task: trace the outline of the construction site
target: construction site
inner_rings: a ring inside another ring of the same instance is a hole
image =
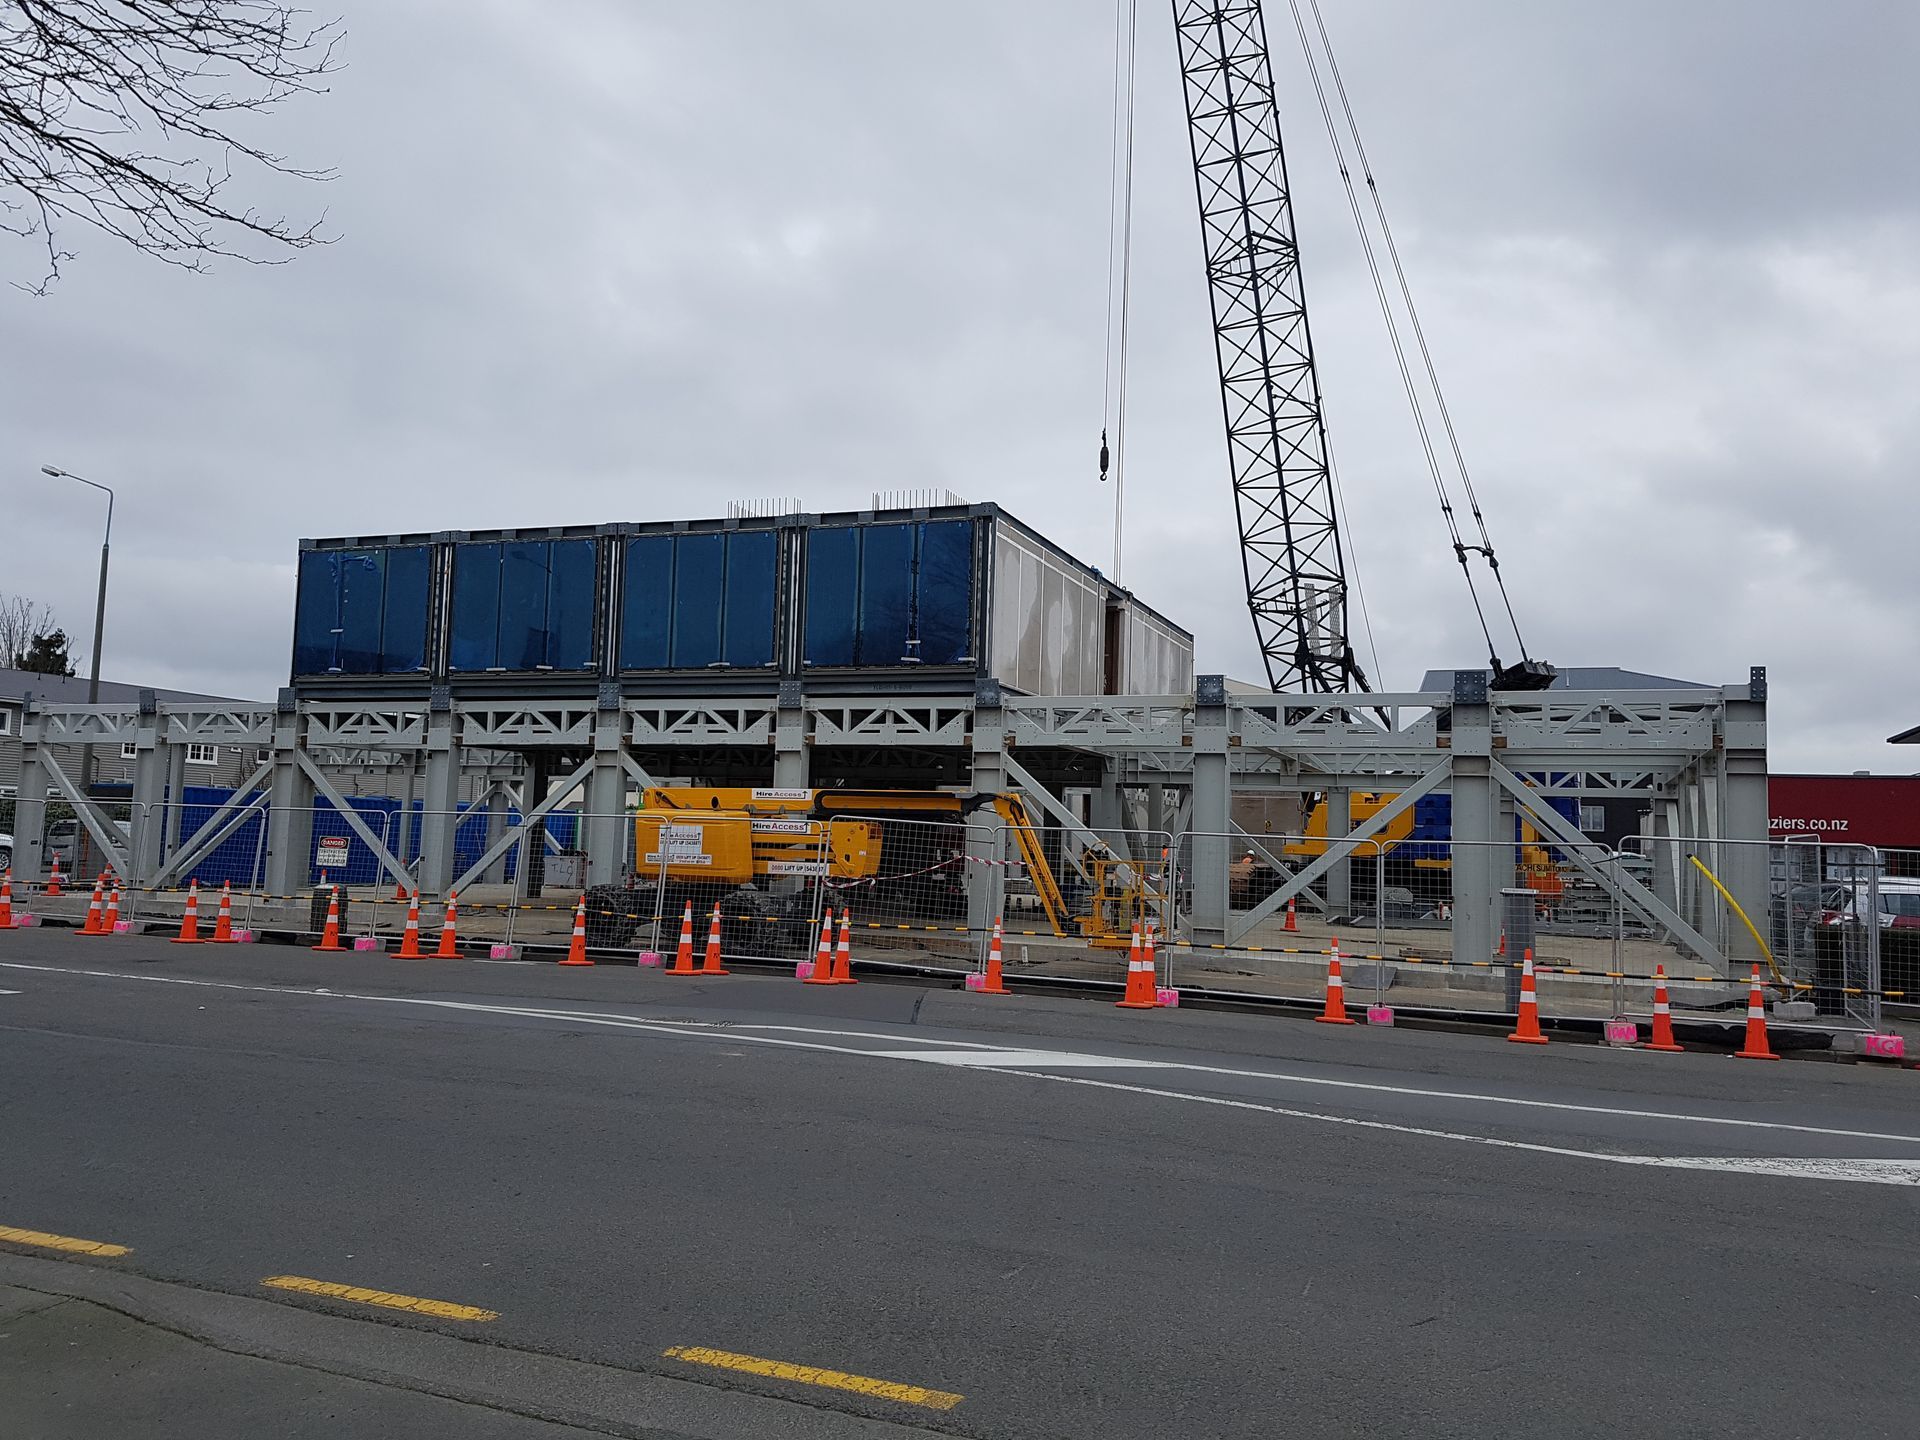
[[[737,502],[724,515],[627,517],[601,524],[300,539],[288,682],[270,706],[29,704],[22,720],[12,905],[41,920],[134,928],[210,924],[216,895],[242,937],[384,948],[445,929],[452,953],[663,965],[689,927],[729,964],[811,967],[836,915],[851,926],[854,968],[947,980],[1118,994],[1145,965],[1157,1003],[1322,1005],[1331,973],[1374,1017],[1512,1017],[1535,985],[1548,1020],[1595,1032],[1652,1018],[1657,978],[1674,985],[1673,1007],[1710,1039],[1743,1026],[1756,974],[1780,1024],[1812,1045],[1851,1045],[1882,1030],[1882,1002],[1910,999],[1909,959],[1883,955],[1880,926],[1830,923],[1802,892],[1838,886],[1870,908],[1886,862],[1869,847],[1769,840],[1767,670],[1740,655],[1700,685],[1618,668],[1629,654],[1554,665],[1528,650],[1419,329],[1389,327],[1487,663],[1428,672],[1415,691],[1375,690],[1351,643],[1348,576],[1264,28],[1253,5],[1175,6],[1187,116],[1237,534],[1220,536],[1220,562],[1238,559],[1265,675],[1228,678],[1196,652],[1195,630],[1119,582],[1119,470],[1112,574],[1054,544],[1000,504],[937,493],[876,494],[864,509],[814,513],[797,501]],[[183,756],[207,745],[243,749],[252,773],[233,787],[188,787]],[[44,841],[51,807],[69,806],[85,835],[63,878]],[[98,746],[132,758],[129,784],[85,786],[79,758]],[[1390,245],[1372,278],[1413,301]]]

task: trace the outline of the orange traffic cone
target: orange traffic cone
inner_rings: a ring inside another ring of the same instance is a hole
[[[830,985],[836,983],[833,977],[833,918],[829,909],[824,918],[813,967],[805,983],[817,985]]]
[[[1002,968],[1002,921],[996,916],[987,959],[984,981],[978,993],[1002,995],[1013,993],[1003,985]]]
[[[1651,1039],[1646,1048],[1658,1052],[1680,1053],[1684,1049],[1675,1040],[1671,1022],[1669,1000],[1663,965],[1657,965],[1654,990],[1652,1028]]]
[[[1282,929],[1290,934],[1298,931],[1295,899],[1290,896],[1287,902],[1285,921]]]
[[[334,886],[330,888],[328,905],[321,942],[311,949],[326,952],[338,952],[347,948],[341,944],[338,887]]]
[[[84,924],[78,934],[88,936],[97,936],[102,934],[102,915],[105,884],[103,875],[97,877],[90,899]]]
[[[842,908],[837,948],[834,960],[833,979],[834,984],[858,984],[857,980],[851,975],[850,942],[850,915],[848,909]]]
[[[436,958],[460,958],[461,953],[458,947],[456,928],[457,892],[449,891],[445,907],[439,945],[434,953]]]
[[[671,975],[689,975],[697,973],[693,962],[692,917],[691,900],[685,906],[680,936],[674,965],[664,973]]]
[[[1507,1037],[1511,1043],[1547,1044],[1548,1040],[1540,1029],[1532,949],[1528,948],[1523,951],[1523,960],[1517,1029]]]
[[[53,859],[51,875],[44,892],[45,896],[49,898],[59,897],[62,893],[62,880],[59,857],[56,853]]]
[[[1316,1023],[1326,1023],[1348,1025],[1356,1023],[1346,1013],[1343,975],[1337,936],[1330,939],[1330,948],[1325,1000],[1322,1015],[1315,1017]]]
[[[583,893],[576,908],[573,931],[567,955],[558,963],[562,965],[591,965],[595,963],[586,955],[586,937],[585,933],[586,901]]]
[[[230,882],[223,881],[220,905],[217,912],[214,932],[209,942],[223,944],[236,943],[232,933],[232,919]]]
[[[120,916],[120,886],[116,880],[108,892],[107,905],[103,920],[102,935],[111,936],[117,933]]]
[[[396,952],[396,958],[423,958],[419,945],[419,896],[416,890],[411,896],[401,945]]]
[[[1143,948],[1140,928],[1137,924],[1133,927],[1128,960],[1128,975],[1125,993],[1117,1008],[1156,1008],[1156,998],[1154,992],[1154,978]]]
[[[716,902],[711,915],[710,926],[702,967],[698,973],[705,975],[725,975],[729,973],[722,965],[721,920],[721,906]]]
[[[190,880],[190,886],[184,909],[179,933],[172,943],[181,944],[203,943],[198,935],[197,877]]]
[[[403,881],[396,879],[393,900],[397,902],[408,900],[410,895],[408,888]],[[417,888],[412,894],[417,898]]]
[[[1507,954],[1507,940],[1506,933],[1503,928],[1500,934],[1499,941],[1495,953],[1497,957],[1504,958]]]
[[[1736,1054],[1737,1058],[1776,1060],[1781,1058],[1770,1051],[1766,1024],[1764,997],[1758,964],[1753,964],[1752,971],[1744,1046]]]
[[[12,913],[11,869],[10,865],[0,877],[0,930],[16,928]]]

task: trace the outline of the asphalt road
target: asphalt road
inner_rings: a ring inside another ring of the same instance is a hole
[[[998,999],[877,982],[833,990],[762,977],[678,981],[630,968],[402,961],[254,946],[217,950],[30,930],[0,937],[1,1226],[129,1246],[126,1256],[76,1255],[0,1238],[0,1282],[164,1327],[224,1355],[391,1388],[396,1404],[432,1397],[611,1434],[883,1436],[922,1430],[990,1437],[1827,1435],[1912,1437],[1920,1419],[1909,1341],[1920,1321],[1920,1074],[1855,1066],[1505,1045],[1497,1039],[1026,997]],[[150,1398],[108,1388],[41,1421],[44,1435],[137,1433]],[[282,1275],[475,1308],[498,1318],[459,1319],[262,1285]],[[330,1434],[439,1433],[348,1408]],[[32,1368],[0,1322],[0,1390]]]

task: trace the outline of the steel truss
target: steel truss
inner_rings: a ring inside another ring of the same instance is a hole
[[[830,785],[888,757],[938,769],[932,780],[989,792],[1018,789],[1058,819],[1064,785],[1087,787],[1107,816],[1146,799],[1156,823],[1193,834],[1195,939],[1232,944],[1264,915],[1228,913],[1226,877],[1233,794],[1392,792],[1400,798],[1287,878],[1272,906],[1334,875],[1398,811],[1429,792],[1452,795],[1456,841],[1454,876],[1456,953],[1482,953],[1491,946],[1495,897],[1515,879],[1496,842],[1522,812],[1605,891],[1709,962],[1729,961],[1661,896],[1638,885],[1546,803],[1553,797],[1644,796],[1653,802],[1655,834],[1762,840],[1767,836],[1765,673],[1756,668],[1748,685],[1697,690],[1487,693],[1483,671],[1459,671],[1453,692],[1229,695],[1220,676],[1198,676],[1194,695],[1111,697],[1006,696],[990,681],[968,696],[811,697],[796,690],[755,698],[458,700],[447,694],[359,704],[285,699],[275,707],[33,706],[24,716],[14,864],[26,881],[42,877],[46,803],[65,798],[112,861],[135,885],[166,885],[263,804],[269,812],[269,884],[282,895],[304,885],[314,798],[324,794],[355,824],[328,768],[366,751],[405,756],[425,770],[423,841],[417,877],[369,831],[361,835],[390,874],[435,895],[482,874],[553,806],[579,803],[595,883],[617,879],[621,817],[631,789],[662,775],[698,780],[717,774],[781,786]],[[263,762],[230,802],[188,837],[150,821],[165,810],[175,752],[190,743],[256,746]],[[80,795],[62,753],[75,746],[135,744],[134,834],[123,837],[102,801]],[[510,790],[517,765],[521,827],[490,829],[486,860],[455,875],[452,831],[461,774],[484,775],[490,799]],[[1767,906],[1764,847],[1732,846],[1727,886],[1751,914]]]

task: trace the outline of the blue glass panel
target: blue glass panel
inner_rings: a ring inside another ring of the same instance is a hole
[[[775,584],[777,576],[777,537],[774,531],[740,531],[728,537],[726,571],[723,658],[733,666],[768,666],[774,661]]]
[[[479,671],[494,667],[497,662],[499,630],[501,547],[498,543],[467,543],[454,546],[449,653],[449,668],[456,671]]]
[[[804,659],[811,664],[822,666],[849,666],[855,663],[855,633],[859,548],[859,532],[852,528],[810,530],[806,542],[806,605]]]
[[[594,657],[596,582],[596,542],[583,538],[553,542],[551,546],[552,577],[547,627],[546,663],[557,669],[579,670],[592,668]]]
[[[384,551],[350,551],[340,553],[341,586],[338,661],[340,671],[349,674],[379,673],[384,595]]]
[[[532,670],[545,663],[551,544],[544,541],[520,541],[503,543],[501,566],[498,665],[509,670]]]
[[[686,534],[677,537],[672,626],[672,666],[677,669],[700,668],[720,660],[720,616],[722,593],[722,564],[725,538],[724,534]]]
[[[953,664],[972,654],[973,546],[973,523],[968,521],[942,521],[922,525],[918,581],[919,654],[927,664]]]
[[[302,554],[299,564],[295,625],[295,649],[293,667],[295,675],[314,675],[327,673],[334,666],[337,649],[333,632],[336,624],[339,593],[337,557],[334,552],[308,551]]]
[[[867,525],[863,530],[859,601],[859,631],[855,662],[862,666],[897,666],[911,653],[907,644],[913,624],[913,557],[915,525]]]
[[[669,626],[672,589],[673,540],[669,535],[642,536],[627,542],[624,572],[620,667],[627,670],[666,668],[670,663]]]
[[[424,546],[395,547],[386,552],[386,581],[380,664],[381,672],[392,674],[415,672],[425,668],[430,577],[430,550]]]

